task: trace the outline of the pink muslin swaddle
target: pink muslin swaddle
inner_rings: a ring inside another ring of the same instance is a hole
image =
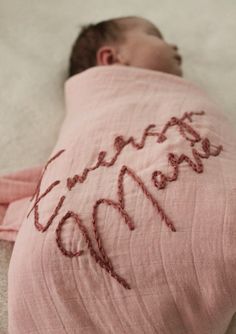
[[[8,292],[9,334],[69,334],[76,333],[101,334],[105,333],[124,334],[156,333],[161,334],[224,334],[236,309],[236,205],[236,160],[235,137],[229,121],[201,89],[184,79],[168,74],[142,69],[114,65],[95,67],[71,78],[65,83],[66,115],[59,137],[51,155],[33,187],[35,196],[22,202],[22,215],[10,263]],[[10,231],[16,212],[13,207],[5,216],[2,223],[2,231],[6,222]]]

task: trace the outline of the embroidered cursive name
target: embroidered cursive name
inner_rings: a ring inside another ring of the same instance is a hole
[[[72,177],[67,177],[66,187],[70,191],[79,183],[85,182],[89,174],[96,169],[102,166],[108,168],[114,165],[120,155],[127,145],[131,145],[134,149],[141,150],[145,145],[147,136],[157,137],[156,143],[162,143],[167,139],[166,134],[167,130],[173,126],[177,126],[179,132],[186,140],[190,142],[192,149],[193,160],[185,154],[178,155],[174,153],[168,153],[168,161],[173,168],[173,175],[166,175],[162,172],[158,170],[153,171],[151,178],[153,185],[158,189],[164,189],[169,182],[177,180],[179,171],[179,165],[185,161],[196,173],[203,173],[203,164],[201,159],[206,159],[210,156],[217,156],[223,148],[222,145],[216,146],[211,144],[209,138],[201,138],[200,134],[188,124],[185,120],[192,122],[192,115],[205,115],[204,111],[198,112],[185,112],[181,118],[173,117],[167,122],[161,132],[154,132],[150,131],[156,126],[153,124],[147,126],[144,131],[140,142],[136,142],[132,136],[126,140],[121,136],[116,137],[113,144],[116,152],[110,161],[105,160],[107,153],[105,150],[98,153],[97,161],[94,166],[85,168],[81,175],[76,174]],[[61,219],[56,230],[56,241],[59,248],[64,255],[69,257],[80,256],[85,252],[82,249],[74,253],[65,249],[62,243],[61,235],[63,226],[69,218],[77,225],[85,240],[90,253],[94,260],[126,289],[130,289],[130,285],[121,277],[115,271],[111,262],[106,253],[98,230],[97,223],[98,210],[101,205],[109,206],[118,212],[130,231],[135,228],[134,222],[127,212],[125,205],[124,179],[125,175],[129,176],[141,189],[144,194],[155,208],[160,217],[171,231],[176,232],[174,225],[170,218],[161,207],[137,173],[128,166],[123,165],[119,172],[117,181],[117,200],[106,198],[102,198],[94,202],[91,222],[96,242],[97,242],[99,253],[94,249],[90,236],[79,215],[72,211],[68,211]],[[34,199],[34,203],[27,217],[34,211],[34,223],[39,232],[45,232],[59,213],[67,196],[61,196],[50,217],[45,225],[40,224],[39,209],[39,203],[50,192],[62,182],[59,180],[54,181],[41,195],[41,182],[49,165],[56,159],[60,157],[65,150],[61,150],[49,160],[45,166],[31,201]],[[194,146],[197,141],[201,143],[203,152],[199,152]]]

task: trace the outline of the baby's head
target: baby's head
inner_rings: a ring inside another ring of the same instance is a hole
[[[107,65],[121,65],[137,67],[159,71],[179,76],[183,75],[181,67],[182,60],[177,51],[177,46],[167,43],[164,39],[158,28],[148,20],[138,17],[124,17],[108,20],[93,24],[82,26],[82,29],[73,46],[70,57],[69,76],[70,77],[87,69],[94,66]]]

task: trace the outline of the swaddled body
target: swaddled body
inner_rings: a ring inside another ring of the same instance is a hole
[[[33,199],[29,204],[13,250],[9,272],[9,334],[38,333],[102,333],[221,334],[225,332],[236,308],[235,283],[236,279],[235,260],[236,250],[234,246],[236,229],[235,221],[236,175],[235,137],[227,119],[200,89],[183,79],[173,75],[149,70],[120,66],[104,66],[90,69],[68,80],[65,87],[67,112],[58,140],[44,170]]]

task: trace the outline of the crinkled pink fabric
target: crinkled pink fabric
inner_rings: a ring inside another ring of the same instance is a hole
[[[11,241],[15,241],[19,229],[23,221],[25,212],[29,206],[30,203],[29,200],[34,193],[41,174],[43,168],[40,166],[35,167],[13,173],[0,177],[0,239]]]
[[[67,114],[57,142],[41,176],[32,201],[28,205],[18,233],[10,262],[8,292],[9,334],[70,334],[74,333],[93,334],[111,333],[120,334],[221,334],[225,333],[236,308],[236,162],[235,135],[229,121],[201,89],[182,78],[149,70],[114,65],[95,67],[71,78],[65,84]]]

